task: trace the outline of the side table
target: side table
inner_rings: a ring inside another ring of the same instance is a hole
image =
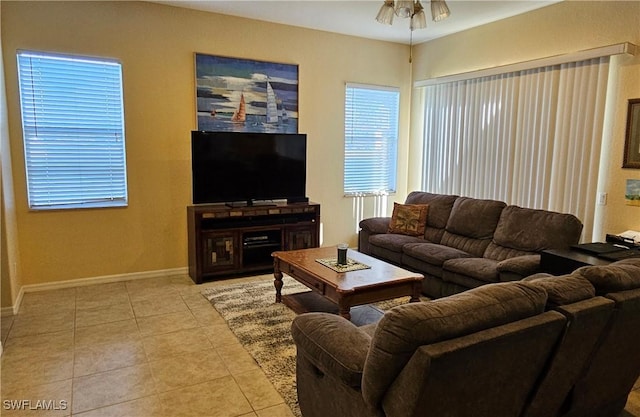
[[[555,275],[561,275],[568,274],[578,268],[585,266],[606,265],[611,263],[611,261],[594,256],[584,252],[572,249],[550,249],[544,250],[541,254],[541,268],[543,272]]]

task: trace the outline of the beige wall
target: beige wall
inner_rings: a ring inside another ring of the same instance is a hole
[[[414,51],[414,80],[422,80],[579,51],[624,42],[631,42],[640,46],[640,2],[609,2],[564,1],[532,12],[456,34],[417,46]],[[597,207],[596,214],[594,240],[604,239],[606,233],[619,233],[628,229],[640,230],[640,207],[625,206],[624,196],[627,179],[640,179],[640,169],[621,169],[628,98],[640,98],[640,51],[637,57],[616,57],[612,59],[603,142],[603,160],[598,191],[608,193],[608,205]],[[414,128],[410,148],[409,172],[419,172],[421,148],[417,132]],[[409,189],[419,188],[420,176],[414,175],[407,180]]]
[[[189,132],[195,128],[193,52],[200,52],[235,57],[298,64],[300,80],[300,131],[309,135],[308,196],[321,204],[325,246],[345,240],[355,246],[355,230],[351,200],[342,197],[344,83],[349,81],[401,87],[402,98],[399,161],[399,192],[389,200],[402,200],[407,191],[420,188],[418,175],[420,156],[418,140],[407,141],[409,126],[410,69],[406,46],[145,3],[113,2],[1,2],[0,7],[2,46],[6,79],[14,197],[5,195],[4,220],[17,235],[4,237],[2,255],[8,252],[8,262],[2,261],[4,292],[6,269],[14,270],[13,280],[21,285],[185,267],[187,263],[185,207],[190,203],[190,161]],[[128,208],[41,212],[29,212],[27,206],[15,60],[16,49],[29,49],[117,58],[123,63],[129,196]],[[628,41],[640,44],[640,2],[565,2],[417,46],[414,52],[414,81]],[[640,228],[640,209],[623,205],[624,184],[627,178],[640,178],[640,170],[620,170],[627,98],[640,97],[640,58],[616,58],[613,65],[605,141],[609,154],[599,190],[609,193],[609,204],[598,211],[602,233]]]
[[[6,80],[18,235],[22,285],[64,280],[178,268],[187,266],[186,209],[191,199],[190,158],[190,131],[195,128],[194,52],[295,64],[299,64],[299,132],[308,134],[308,197],[322,204],[324,245],[345,241],[356,243],[351,204],[342,194],[344,86],[347,81],[401,87],[402,138],[408,137],[409,79],[408,47],[399,45],[141,2],[17,2],[1,1],[2,41]],[[27,208],[15,55],[17,48],[116,58],[123,63],[128,182],[130,203],[128,208],[38,212],[30,212]],[[406,158],[408,142],[401,138],[401,158]],[[405,175],[400,178],[400,189],[406,192]]]

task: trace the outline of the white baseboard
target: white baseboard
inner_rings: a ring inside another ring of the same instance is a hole
[[[178,275],[185,275],[189,272],[187,267],[171,269],[111,275],[76,279],[38,284],[29,284],[21,287],[15,303],[12,307],[5,307],[0,310],[1,317],[15,315],[18,313],[21,302],[25,293],[50,290],[109,283],[118,282],[141,279],[157,278]]]
[[[10,316],[17,315],[20,306],[24,295],[24,291],[23,287],[21,287],[16,298],[16,300],[13,306],[7,307],[3,307],[0,311],[0,317],[5,317]]]
[[[4,307],[0,309],[0,317],[6,317],[10,316],[15,315],[13,306],[9,307]]]

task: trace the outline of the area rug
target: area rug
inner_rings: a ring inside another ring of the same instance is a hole
[[[282,303],[275,303],[275,291],[272,275],[261,275],[252,280],[232,285],[208,288],[202,292],[224,319],[245,349],[251,354],[275,388],[281,395],[296,417],[301,416],[297,401],[295,374],[296,368],[295,360],[296,350],[290,331],[291,324],[296,314]],[[284,276],[283,295],[293,294],[310,290],[290,277]],[[409,296],[375,304],[378,309],[384,310],[409,301]]]

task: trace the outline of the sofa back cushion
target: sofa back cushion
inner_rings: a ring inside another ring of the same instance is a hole
[[[590,281],[595,288],[597,295],[605,295],[609,293],[630,290],[640,288],[640,258],[631,258],[619,261],[609,265],[599,266],[588,266],[577,269],[574,273],[585,278]]]
[[[458,197],[454,204],[449,218],[446,225],[445,232],[440,243],[447,246],[462,250],[477,257],[482,257],[485,250],[491,241],[502,211],[507,206],[504,202],[493,200],[487,200],[464,197]]]
[[[617,415],[624,407],[625,401],[640,373],[640,334],[638,330],[640,326],[640,258],[630,258],[604,266],[591,266],[578,269],[572,274],[584,277],[592,283],[598,295],[603,295],[615,303],[615,310],[598,342],[596,349],[590,355],[588,365],[572,389],[571,400],[566,410],[567,415],[591,415],[598,411],[607,410],[602,415]]]
[[[519,416],[527,403],[532,389],[537,383],[538,378],[557,342],[559,336],[567,320],[558,312],[550,311],[545,313],[450,340],[420,347],[412,357],[386,393],[383,402],[384,416],[389,417],[444,416],[469,416],[478,417]]]
[[[440,242],[454,203],[458,197],[454,195],[447,195],[435,194],[418,191],[413,191],[407,196],[405,204],[425,204],[429,206],[425,231],[424,238],[434,243]]]
[[[412,303],[393,308],[386,313],[377,326],[364,367],[362,390],[365,401],[373,407],[378,407],[385,392],[407,363],[418,347],[447,340],[505,324],[538,314],[544,311],[547,296],[544,290],[530,284],[521,282],[510,282],[484,286],[451,296],[428,302]]]
[[[582,223],[574,215],[508,205],[502,212],[493,237],[493,241],[496,245],[520,251],[533,252],[540,252],[547,249],[567,248],[571,245],[578,243],[583,227]]]
[[[568,397],[572,397],[572,388],[579,379],[585,368],[591,361],[592,355],[607,327],[614,310],[614,301],[603,297],[588,297],[595,291],[589,282],[582,278],[571,275],[547,278],[534,281],[548,290],[549,297],[548,306],[566,317],[567,323],[557,343],[553,354],[548,361],[524,410],[520,417],[543,417],[565,415],[563,408]],[[592,415],[591,413],[566,415]]]
[[[549,309],[574,303],[595,297],[595,290],[592,284],[588,280],[581,276],[571,274],[560,276],[551,276],[542,274],[525,278],[525,281],[540,287],[546,291],[548,297],[547,304]]]

